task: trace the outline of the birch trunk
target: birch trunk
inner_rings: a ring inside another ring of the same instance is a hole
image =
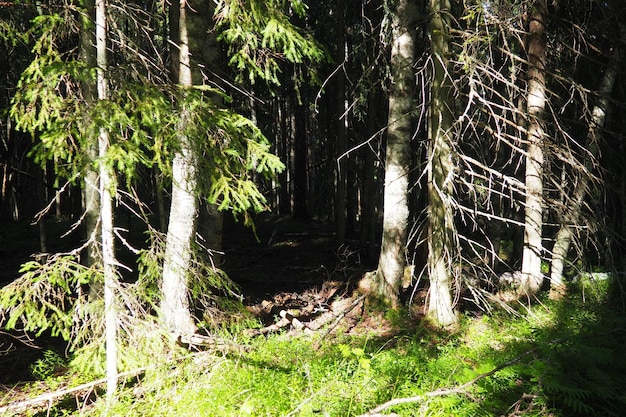
[[[451,81],[448,70],[449,39],[448,35],[450,4],[449,0],[431,0],[431,25],[430,30],[433,66],[434,71],[431,86],[430,127],[430,142],[428,172],[429,219],[429,229],[428,242],[429,254],[427,264],[430,283],[430,290],[427,317],[439,326],[448,326],[456,322],[451,293],[454,277],[452,258],[455,231],[452,202],[453,190],[452,185],[454,165],[452,158],[452,146],[451,130],[453,123],[453,116],[451,112],[452,99],[450,95]]]
[[[118,375],[117,370],[117,313],[115,303],[115,292],[118,284],[114,246],[113,216],[112,197],[111,192],[114,186],[113,176],[109,167],[102,162],[109,148],[109,134],[104,128],[100,128],[98,140],[98,148],[101,161],[99,170],[100,178],[99,186],[100,198],[100,210],[102,255],[104,282],[104,303],[105,313],[107,397],[112,398],[116,392]],[[106,0],[96,0],[95,7],[96,42],[97,80],[98,100],[108,100],[108,84],[106,76],[107,62],[107,49]]]
[[[415,26],[418,10],[413,0],[396,0],[392,18],[392,40],[391,61],[392,81],[389,97],[389,106],[385,168],[385,176],[383,212],[383,227],[381,251],[372,290],[375,296],[395,308],[399,305],[400,290],[406,264],[406,250],[409,212],[408,195],[410,160],[410,143],[413,132],[412,113],[414,106],[415,77],[413,68],[416,34]]]
[[[528,123],[527,150],[525,168],[525,186],[526,184],[524,243],[522,259],[522,290],[528,294],[536,293],[542,284],[543,276],[541,269],[543,217],[543,167],[544,157],[543,153],[544,139],[544,111],[546,102],[545,79],[546,47],[544,18],[547,12],[546,0],[537,0],[530,14],[529,21],[528,56],[529,65],[528,72],[528,84],[527,109]]]
[[[612,54],[610,62],[602,78],[598,93],[598,99],[592,110],[591,119],[588,129],[585,148],[587,152],[584,157],[581,177],[577,181],[566,208],[570,209],[564,216],[555,240],[552,255],[550,275],[551,292],[559,293],[564,289],[563,276],[563,270],[573,235],[573,227],[579,220],[582,205],[587,193],[590,181],[590,177],[594,162],[599,156],[599,142],[601,135],[601,130],[604,126],[606,115],[610,105],[610,97],[623,57],[623,45],[626,41],[626,25],[620,25],[620,33],[621,43],[618,42]]]

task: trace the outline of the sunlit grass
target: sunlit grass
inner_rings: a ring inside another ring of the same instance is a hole
[[[138,380],[122,389],[114,402],[107,406],[103,398],[73,413],[77,415],[149,416],[357,416],[391,399],[407,397],[424,396],[418,401],[392,407],[384,412],[405,416],[494,416],[507,415],[540,416],[602,416],[619,415],[626,405],[626,398],[621,387],[626,386],[626,359],[622,353],[626,337],[624,312],[599,294],[608,292],[596,288],[597,292],[583,303],[580,289],[574,289],[572,297],[558,301],[543,300],[530,307],[521,305],[519,317],[498,311],[490,315],[462,317],[462,325],[454,334],[448,334],[394,319],[396,325],[402,327],[392,335],[363,331],[360,336],[337,335],[320,340],[320,335],[302,336],[273,335],[266,337],[236,339],[245,349],[222,352],[199,352],[177,360],[162,359],[162,364],[147,370]],[[63,415],[73,412],[65,408],[54,414]]]

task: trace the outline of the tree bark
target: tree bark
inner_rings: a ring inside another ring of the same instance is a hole
[[[529,63],[528,74],[527,111],[528,123],[527,149],[525,171],[525,186],[526,184],[524,243],[522,259],[522,290],[529,294],[535,293],[539,290],[543,280],[543,275],[541,269],[543,217],[543,170],[544,156],[543,152],[544,144],[544,112],[546,101],[545,74],[546,53],[545,26],[544,18],[547,12],[546,0],[536,0],[529,17],[528,59]]]
[[[109,133],[104,128],[100,128],[98,140],[98,149],[101,162],[99,166],[100,181],[99,185],[102,256],[104,281],[104,302],[105,314],[107,395],[111,400],[116,392],[118,375],[117,368],[117,315],[115,299],[115,293],[117,286],[117,275],[114,244],[112,190],[114,186],[113,175],[110,168],[103,161],[109,147]],[[97,90],[98,100],[108,100],[108,81],[106,77],[107,63],[107,47],[106,0],[96,0],[95,7],[97,79]]]
[[[367,258],[371,261],[375,260],[377,248],[376,242],[378,227],[377,203],[378,199],[378,189],[375,177],[375,150],[370,146],[364,146],[363,151],[362,190],[361,199],[361,238],[362,246],[367,246]],[[377,135],[376,121],[377,113],[376,92],[372,91],[368,93],[368,115],[366,128],[365,132],[368,140],[372,139],[370,143],[375,144],[377,139],[374,139]]]
[[[392,82],[390,91],[385,164],[385,176],[383,212],[383,229],[381,250],[373,292],[380,300],[396,308],[399,304],[400,290],[406,264],[406,250],[409,214],[408,193],[410,162],[410,143],[413,132],[412,113],[414,106],[415,77],[413,68],[416,34],[415,24],[418,11],[417,6],[413,0],[396,0],[392,18],[392,41],[391,60]]]
[[[430,141],[428,171],[428,190],[429,202],[428,215],[429,227],[428,244],[429,252],[427,267],[430,283],[430,292],[427,317],[439,326],[447,326],[456,322],[451,293],[454,277],[453,255],[455,234],[454,216],[452,207],[454,167],[451,131],[453,123],[453,116],[451,112],[452,98],[450,94],[451,81],[448,69],[449,39],[448,35],[450,6],[449,0],[431,0],[431,23],[430,30],[433,65],[433,79],[431,83],[430,128]]]
[[[85,240],[91,243],[87,246],[85,263],[89,266],[101,264],[101,255],[98,246],[101,234],[99,225],[100,207],[100,200],[98,171],[94,169],[88,169],[84,175],[82,191],[82,203],[84,214],[84,220],[82,228]],[[96,64],[95,35],[93,25],[95,14],[95,0],[85,0],[85,14],[81,20],[82,25],[80,35],[80,59],[90,68],[94,68]],[[97,98],[97,89],[92,82],[82,82],[81,87],[84,100],[88,103],[94,103]],[[98,156],[98,143],[94,140],[87,146],[86,153],[90,161],[95,161]]]
[[[599,144],[601,133],[610,104],[610,97],[623,57],[623,45],[626,41],[626,25],[620,24],[620,40],[613,51],[610,62],[605,71],[601,81],[598,93],[598,99],[592,110],[591,117],[586,139],[585,153],[582,165],[581,175],[576,183],[573,191],[566,203],[565,210],[570,209],[564,215],[558,232],[555,239],[552,255],[550,274],[550,290],[557,293],[562,292],[564,286],[563,279],[563,270],[573,235],[573,227],[579,220],[583,202],[587,194],[594,163],[600,155]]]
[[[200,0],[185,0],[188,5],[187,28],[189,42],[190,66],[192,80],[195,85],[205,85],[225,91],[224,80],[228,78],[225,74],[227,66],[224,57],[221,45],[217,41],[217,33],[213,28],[212,24],[217,2]],[[198,229],[204,240],[206,247],[212,251],[211,260],[214,265],[219,266],[222,262],[222,249],[224,213],[218,209],[216,205],[203,201],[200,210],[198,221]],[[222,97],[211,93],[210,98],[215,105],[223,105]]]
[[[309,213],[307,201],[308,193],[307,181],[308,177],[307,166],[307,150],[306,113],[304,104],[298,102],[295,92],[290,95],[291,107],[293,114],[292,136],[293,140],[293,180],[293,217],[300,220],[307,220],[309,217]]]
[[[198,156],[188,136],[181,132],[179,144],[179,149],[174,156],[172,168],[172,194],[163,270],[162,287],[161,314],[166,326],[175,338],[191,336],[197,329],[190,312],[188,294],[188,273],[191,268],[193,244],[197,228],[199,204],[197,196],[197,166]],[[176,65],[174,72],[178,84],[184,87],[193,86],[187,15],[190,11],[185,0],[181,0],[171,6],[172,33],[175,38],[174,61]],[[188,108],[181,108],[180,131],[184,132],[191,116]]]
[[[347,149],[346,124],[347,113],[345,115],[345,78],[343,65],[345,61],[345,0],[337,0],[336,4],[337,20],[336,24],[337,40],[336,63],[342,67],[336,73],[335,93],[336,97],[335,102],[336,106],[335,121],[336,147],[336,162],[335,169],[336,173],[335,204],[336,244],[340,245],[345,241],[346,233],[347,173],[348,166],[347,161],[347,155],[344,155]]]

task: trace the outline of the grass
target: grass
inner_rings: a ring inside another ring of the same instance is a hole
[[[200,352],[191,355],[181,350],[177,360],[159,359],[159,363],[123,388],[111,403],[101,398],[87,406],[58,406],[49,410],[39,411],[39,415],[181,416],[357,416],[390,399],[440,393],[417,402],[398,405],[384,411],[402,416],[602,416],[621,415],[626,406],[626,358],[623,352],[626,336],[625,315],[619,304],[609,301],[607,288],[586,288],[584,303],[581,288],[572,288],[571,297],[557,301],[545,300],[529,308],[522,308],[518,317],[501,312],[479,317],[463,316],[461,328],[452,335],[417,326],[403,319],[404,314],[394,315],[396,332],[392,335],[364,331],[358,336],[338,335],[320,342],[319,335],[295,337],[280,335],[248,339],[235,335],[247,349],[238,353]],[[444,394],[442,389],[458,387],[477,378],[475,382],[461,390]],[[52,356],[50,366],[59,367],[58,358]],[[480,377],[499,367],[498,371],[487,377]],[[41,362],[39,372],[45,373],[45,362]]]

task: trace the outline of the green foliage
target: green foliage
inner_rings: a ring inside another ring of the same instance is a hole
[[[181,112],[188,110],[192,116],[185,126],[185,134],[192,139],[201,157],[199,163],[199,177],[206,179],[200,183],[200,194],[206,197],[209,202],[218,205],[220,210],[229,210],[237,214],[250,210],[261,211],[266,208],[266,200],[252,179],[252,171],[270,178],[283,170],[284,166],[280,159],[270,152],[270,143],[252,121],[233,111],[216,105],[213,100],[206,97],[207,89],[192,89],[179,98]],[[171,149],[175,148],[175,135],[180,134],[175,130],[169,130],[173,137],[167,138],[162,134],[164,143],[171,143]],[[178,118],[183,116],[178,112]]]
[[[81,286],[96,280],[97,276],[94,270],[87,268],[79,263],[73,255],[57,256],[46,262],[30,261],[23,265],[21,270],[22,276],[0,290],[0,309],[7,318],[4,327],[8,329],[23,329],[34,333],[38,336],[47,330],[54,336],[60,336],[66,340],[70,340],[72,330],[77,298]]]
[[[211,327],[210,323],[214,322],[214,315],[222,316],[232,314],[235,319],[238,315],[238,309],[241,305],[240,301],[230,301],[221,297],[234,297],[238,300],[238,287],[224,272],[213,265],[210,254],[207,249],[196,243],[192,252],[193,256],[190,269],[187,274],[189,291],[189,303],[196,306],[205,327]],[[138,261],[138,278],[133,292],[138,301],[150,309],[158,309],[161,296],[160,290],[163,262],[165,251],[165,235],[151,229],[148,233],[149,238],[148,247],[140,251]]]
[[[19,43],[25,41],[25,34],[19,31],[8,21],[7,22],[3,18],[0,22],[0,41],[6,44],[14,47]]]
[[[165,251],[165,235],[155,230],[150,230],[147,234],[149,238],[148,247],[140,251],[137,261],[138,274],[137,289],[137,294],[144,299],[144,302],[156,308],[160,299],[159,277],[163,274],[161,274]]]
[[[566,303],[560,305],[556,323],[552,326],[538,329],[536,337],[549,341],[539,345],[539,361],[532,362],[524,371],[542,389],[547,398],[551,399],[554,407],[563,410],[565,416],[603,416],[620,415],[626,404],[626,398],[623,394],[624,376],[626,372],[626,360],[621,353],[626,342],[626,336],[621,329],[626,319],[618,315],[603,301],[599,303],[593,302],[582,308]]]
[[[217,26],[222,30],[219,39],[226,42],[230,48],[230,64],[238,70],[240,80],[246,75],[251,83],[259,79],[275,85],[280,85],[278,74],[281,72],[281,62],[289,62],[295,64],[310,64],[328,60],[327,54],[319,44],[290,21],[289,10],[302,19],[307,7],[301,0],[273,0],[269,1],[249,0],[223,0],[218,3],[216,11]],[[302,66],[310,71],[307,78],[314,79],[311,67]]]
[[[270,143],[250,120],[216,103],[210,96],[218,95],[228,103],[229,98],[210,88],[178,89],[152,83],[146,79],[136,80],[114,77],[114,72],[108,73],[110,88],[110,99],[95,101],[86,96],[86,91],[95,86],[95,69],[75,59],[69,54],[63,54],[55,47],[61,22],[57,15],[45,15],[33,21],[33,32],[39,36],[32,49],[35,58],[22,74],[10,113],[15,120],[17,128],[38,138],[30,154],[38,164],[44,165],[53,160],[57,175],[72,179],[80,179],[86,171],[96,171],[101,163],[106,164],[130,186],[138,171],[136,167],[157,165],[165,175],[171,174],[171,162],[179,146],[180,134],[184,134],[195,144],[201,157],[201,189],[198,194],[219,205],[220,209],[242,213],[248,210],[259,211],[265,209],[265,199],[252,180],[251,171],[270,177],[285,168],[279,159],[270,153]],[[96,157],[97,138],[102,128],[108,132],[110,143],[107,153],[100,157]],[[191,119],[181,132],[179,121],[191,113]]]
[[[203,189],[197,191],[222,209],[240,213],[250,210],[260,211],[265,209],[265,199],[252,180],[251,171],[270,177],[285,168],[282,162],[270,152],[270,143],[250,120],[232,111],[218,106],[204,96],[208,93],[203,90],[184,91],[179,94],[163,87],[146,85],[124,84],[124,90],[113,90],[110,100],[104,100],[92,105],[80,100],[78,91],[65,97],[58,94],[59,83],[69,80],[84,80],[89,70],[77,62],[63,63],[56,58],[51,61],[35,59],[21,77],[19,93],[15,96],[11,114],[16,119],[18,128],[40,137],[32,152],[37,162],[43,165],[48,161],[55,161],[58,175],[76,178],[87,169],[96,169],[99,163],[105,163],[131,183],[136,174],[138,166],[155,164],[166,174],[171,173],[171,160],[179,145],[179,123],[183,109],[191,109],[193,117],[183,133],[193,139],[203,157],[200,162]],[[111,143],[107,152],[101,159],[95,160],[86,150],[93,146],[101,128],[108,130]],[[179,100],[173,100],[171,95],[177,95]],[[172,104],[176,101],[182,104],[177,107]]]
[[[39,359],[33,364],[31,366],[31,372],[33,376],[39,379],[44,380],[52,376],[57,372],[67,366],[67,360],[56,352],[48,349],[43,352],[43,358]]]

